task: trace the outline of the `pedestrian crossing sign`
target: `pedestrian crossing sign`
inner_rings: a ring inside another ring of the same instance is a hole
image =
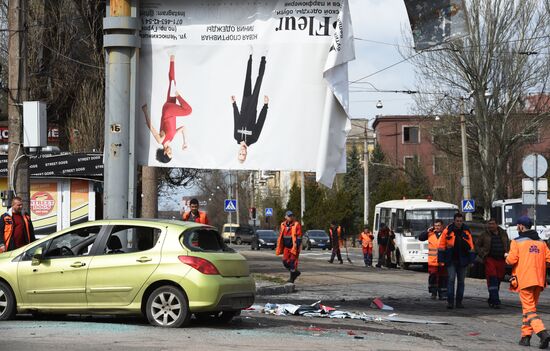
[[[224,211],[227,212],[236,212],[237,208],[237,200],[233,199],[226,199],[224,202]]]
[[[270,217],[273,216],[273,208],[265,208],[265,215],[266,217]]]
[[[471,213],[475,212],[475,202],[473,199],[470,199],[466,200],[462,200],[462,212],[467,213]]]

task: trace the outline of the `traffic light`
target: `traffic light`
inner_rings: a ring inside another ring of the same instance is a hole
[[[256,209],[257,208],[253,207],[249,209],[251,219],[256,219]]]

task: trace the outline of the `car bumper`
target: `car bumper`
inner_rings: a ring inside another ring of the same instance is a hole
[[[180,283],[187,295],[189,302],[189,307],[192,312],[202,312],[226,310],[239,310],[244,309],[252,305],[254,301],[255,291],[255,284],[254,280],[251,276],[243,277],[223,277],[219,275],[205,275],[193,269]]]
[[[267,248],[274,249],[276,247],[276,243],[260,243],[259,246],[261,248]]]

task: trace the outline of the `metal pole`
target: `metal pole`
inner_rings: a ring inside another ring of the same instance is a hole
[[[369,185],[368,170],[369,156],[367,136],[368,136],[368,130],[369,129],[365,128],[364,151],[364,227],[368,226],[369,204]]]
[[[255,178],[256,174],[255,171],[252,171],[251,176],[252,174],[252,178],[251,197],[251,208],[255,208],[256,207],[255,202]],[[255,232],[256,222],[256,216],[252,217],[253,227],[254,232]]]
[[[30,196],[29,192],[30,184],[28,166],[28,158],[25,154],[23,142],[23,103],[27,98],[28,93],[27,86],[27,73],[26,20],[27,0],[10,0],[8,3],[8,27],[9,31],[8,52],[8,131],[9,135],[8,158],[8,186],[11,191],[10,195],[15,195],[22,198],[25,211],[30,212]],[[7,207],[11,206],[11,201],[8,201]]]
[[[463,199],[471,199],[470,186],[469,165],[468,160],[467,137],[465,115],[464,98],[461,98],[460,112],[461,134],[462,157],[463,165]],[[465,213],[465,221],[472,221],[472,213]]]
[[[301,212],[300,217],[302,226],[304,223],[303,218],[305,210],[305,205],[306,207],[305,200],[305,179],[304,172],[300,172],[301,190]]]
[[[238,225],[240,224],[240,220],[239,201],[239,174],[237,170],[235,186],[235,191],[236,209],[236,224]]]
[[[535,196],[534,207],[533,218],[534,230],[536,230],[537,214],[538,194],[537,195],[538,189],[537,185],[538,181],[538,177],[537,179],[538,173],[538,154],[536,154],[535,161],[535,168],[534,187],[534,198]]]
[[[132,105],[132,93],[135,89],[136,79],[132,80],[131,69],[136,57],[136,49],[140,44],[137,34],[139,27],[139,21],[132,14],[131,0],[110,0],[110,5],[108,9],[109,16],[104,19],[104,45],[106,49],[106,97],[105,106],[106,114],[105,119],[104,170],[104,218],[127,218],[130,211],[129,206],[130,169],[130,152],[133,148],[130,145],[131,114],[134,109]]]
[[[229,171],[229,180],[228,195],[228,199],[232,199],[232,182],[231,171]],[[228,212],[228,223],[232,224],[232,211]]]

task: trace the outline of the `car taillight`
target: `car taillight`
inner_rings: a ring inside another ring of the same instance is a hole
[[[181,262],[190,266],[202,273],[206,275],[218,275],[220,274],[216,267],[209,261],[205,259],[199,257],[189,256],[177,256]]]

